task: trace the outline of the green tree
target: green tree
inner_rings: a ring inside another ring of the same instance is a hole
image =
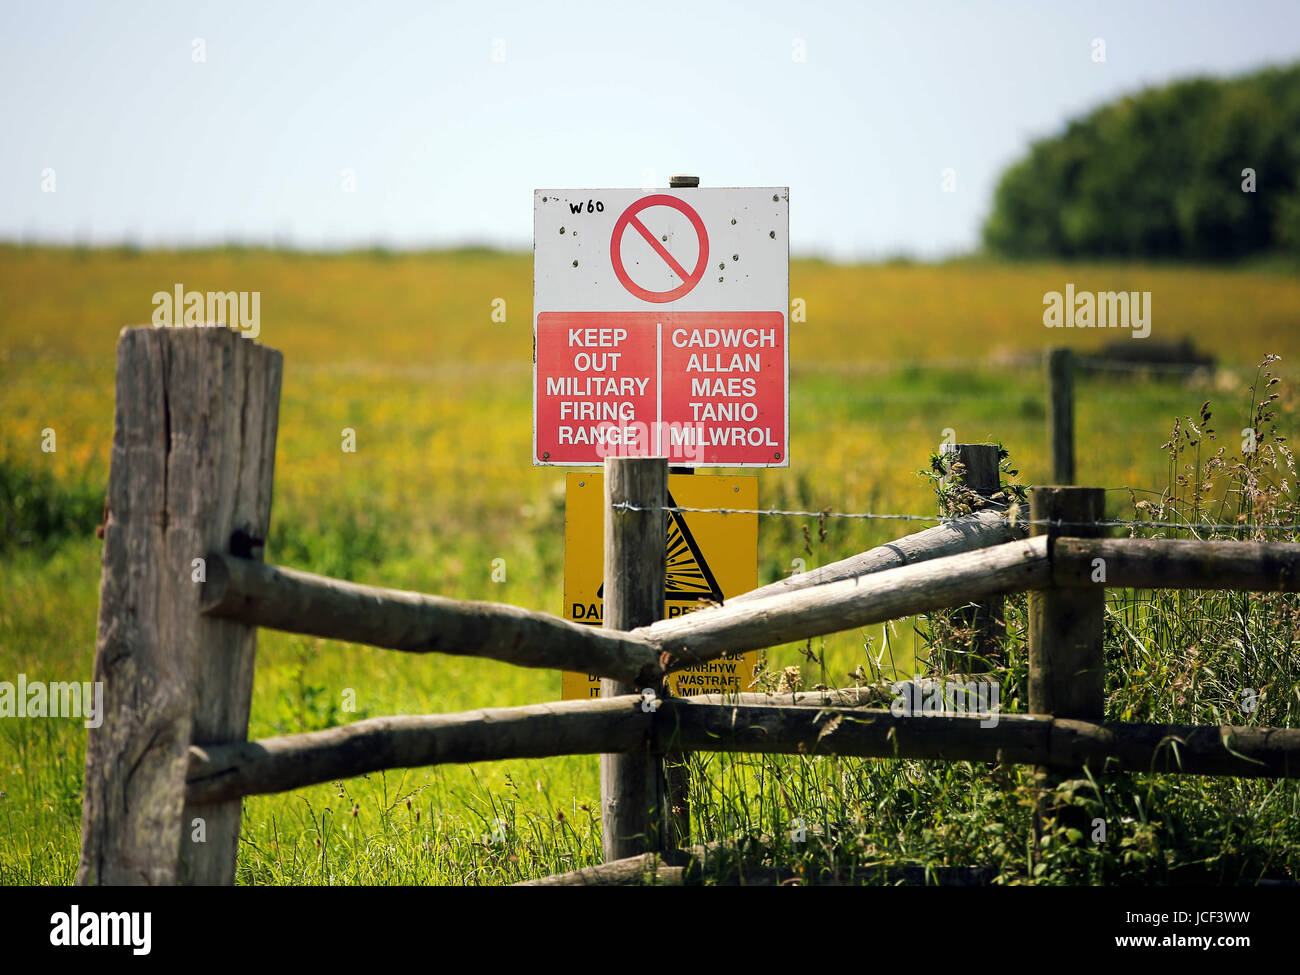
[[[1286,247],[1300,254],[1300,65],[1228,80],[1195,78],[1133,94],[1068,123],[1062,134],[1033,143],[1026,157],[1006,169],[996,190],[993,209],[983,229],[987,248],[1010,257],[1079,257],[1231,259]],[[1245,169],[1254,171],[1254,192],[1242,191]]]

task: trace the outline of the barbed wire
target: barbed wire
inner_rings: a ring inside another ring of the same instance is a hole
[[[685,513],[744,514],[810,517],[830,517],[848,519],[880,520],[929,521],[947,521],[954,520],[945,516],[877,513],[857,513],[822,511],[808,511],[772,509],[751,509],[703,508],[684,506],[641,506],[628,502],[617,502],[611,506],[616,510],[639,511],[659,511]]]
[[[966,516],[927,515],[894,513],[838,512],[829,510],[815,511],[776,509],[706,508],[676,505],[666,506],[643,506],[628,502],[617,502],[610,506],[616,510],[643,512],[658,511],[680,513],[828,518],[859,520],[888,520],[933,522],[943,524],[955,522]],[[1167,522],[1136,520],[1106,519],[1091,521],[1068,521],[1057,519],[1033,519],[1016,517],[1013,522],[1018,525],[1045,526],[1059,528],[1084,528],[1111,527],[1219,531],[1285,531],[1300,532],[1300,524],[1212,523]]]

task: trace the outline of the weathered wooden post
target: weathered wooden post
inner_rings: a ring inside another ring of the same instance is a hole
[[[957,612],[958,619],[972,630],[970,672],[987,670],[987,665],[976,658],[989,659],[1000,655],[1005,632],[1004,598],[998,595]],[[940,455],[952,455],[954,463],[960,463],[964,469],[961,482],[966,488],[985,499],[989,499],[1001,489],[1000,468],[997,444],[959,444],[945,443],[940,446]]]
[[[690,829],[690,769],[688,752],[673,750],[664,755],[665,789],[664,809],[665,813],[665,829],[662,837],[664,848],[683,846],[688,842]],[[681,174],[670,176],[669,188],[698,188],[700,184],[699,176]],[[670,468],[670,474],[694,475],[695,471],[689,467]]]
[[[234,879],[241,807],[240,799],[199,805],[185,804],[185,783],[189,746],[243,741],[247,734],[257,628],[198,613],[207,550],[252,556],[268,530],[282,365],[281,354],[224,327],[185,329],[130,328],[122,331],[117,348],[115,427],[104,531],[101,596],[93,678],[104,686],[104,723],[88,733],[79,884],[231,884]]]
[[[1076,478],[1074,444],[1074,395],[1073,384],[1075,364],[1074,352],[1067,348],[1054,348],[1049,351],[1047,362],[1048,398],[1048,421],[1053,470],[1053,482],[1058,485],[1073,485]]]
[[[1029,661],[1028,684],[1029,710],[1033,714],[1100,722],[1104,712],[1104,664],[1103,647],[1105,586],[1100,583],[1090,588],[1049,588],[1029,592]],[[1053,556],[1054,540],[1059,537],[1091,538],[1102,537],[1103,529],[1093,524],[1104,516],[1104,492],[1101,488],[1049,486],[1032,488],[1030,520],[1064,523],[1031,525],[1033,535],[1047,535],[1049,561]],[[1056,813],[1044,791],[1053,788],[1061,776],[1040,765],[1034,772],[1041,792],[1034,819],[1035,838],[1040,834],[1043,820]]]
[[[665,458],[605,458],[604,592],[603,627],[625,631],[657,621],[663,614],[665,582],[666,515],[668,466]],[[602,755],[600,767],[604,858],[609,861],[660,849],[664,814],[665,781],[662,757],[652,751],[649,739],[635,752]],[[602,698],[638,692],[642,689],[606,678],[602,682]],[[644,511],[614,507],[626,503]],[[663,695],[663,688],[654,687],[655,696]]]

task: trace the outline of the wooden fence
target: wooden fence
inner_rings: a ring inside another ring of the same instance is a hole
[[[605,630],[520,608],[370,587],[262,563],[269,518],[282,357],[226,329],[126,329],[118,345],[115,427],[105,529],[95,678],[105,685],[105,720],[88,740],[79,884],[233,883],[242,799],[390,768],[601,753],[604,848],[615,872],[682,839],[667,829],[663,755],[685,751],[755,752],[1022,763],[1036,766],[1043,778],[1081,768],[1237,776],[1300,777],[1300,729],[1103,723],[1101,630],[1105,587],[1300,591],[1300,545],[1097,538],[1085,527],[1102,515],[1099,489],[1056,487],[1034,489],[1028,538],[994,507],[672,620],[654,620],[663,605],[666,462],[661,459],[611,459],[606,462]],[[788,695],[664,698],[666,673],[732,652],[763,648],[893,619],[957,607],[999,615],[1002,595],[1030,592],[1029,715],[1002,714],[992,727],[978,715],[892,715],[877,687]],[[306,734],[246,741],[258,626],[404,651],[478,655],[522,666],[601,674],[605,698],[441,715],[382,717]],[[953,446],[969,470],[982,469],[983,492],[997,484],[985,447]],[[1104,559],[1105,583],[1093,581]]]

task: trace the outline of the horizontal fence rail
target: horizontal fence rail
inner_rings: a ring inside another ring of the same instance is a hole
[[[1300,777],[1300,729],[1129,723],[1105,724],[1031,715],[894,715],[888,710],[774,702],[790,695],[742,695],[748,704],[717,696],[662,700],[654,710],[644,710],[641,695],[483,710],[448,715],[398,716],[364,720],[326,730],[223,746],[191,747],[186,796],[193,803],[278,792],[392,768],[633,751],[649,744],[652,751],[687,750],[962,761],[1244,777]],[[864,698],[881,692],[865,688]]]
[[[496,603],[462,601],[407,591],[366,586],[211,551],[207,555],[207,581],[202,585],[201,612],[258,626],[408,652],[480,656],[526,667],[582,671],[648,685],[662,677],[655,646],[640,636],[586,626],[548,614]]]
[[[835,562],[787,577],[727,600],[727,605],[733,606],[772,596],[803,590],[827,583],[850,580],[865,575],[1010,542],[1024,536],[1024,530],[1012,524],[1002,511],[985,511],[955,519]]]
[[[1300,545],[1292,543],[1216,542],[1156,539],[1052,539],[1042,535],[890,568],[862,568],[858,574],[810,586],[770,586],[704,609],[622,633],[585,626],[548,614],[495,603],[470,602],[350,583],[210,551],[201,612],[249,624],[404,651],[483,656],[521,666],[579,671],[643,686],[657,686],[665,673],[731,653],[769,647],[972,602],[994,595],[1056,587],[1132,587],[1294,592],[1300,589]],[[1104,582],[1095,581],[1098,558],[1104,561]]]
[[[617,698],[557,702],[500,709],[485,709],[449,715],[392,716],[367,719],[324,730],[219,746],[190,747],[186,792],[198,801],[274,792],[395,767],[412,767],[626,750],[642,743],[655,724],[637,718],[643,697],[627,695]],[[708,704],[761,705],[780,703],[810,707],[858,707],[889,702],[892,695],[882,687],[862,687],[839,690],[782,694],[703,695],[690,700]]]
[[[242,795],[272,793],[388,769],[500,760],[630,751],[645,740],[651,726],[641,718],[638,695],[617,698],[560,702],[441,715],[396,716],[367,719],[325,730],[228,745],[191,748],[186,793],[210,801]]]
[[[753,601],[704,609],[632,631],[662,647],[674,662],[708,660],[730,652],[760,649],[975,601],[992,595],[1039,588],[1051,583],[1046,539],[1028,539],[940,558]]]
[[[1064,537],[1056,539],[1052,553],[1054,585],[1069,587],[1095,587],[1099,558],[1104,565],[1104,586],[1111,587],[1149,589],[1209,589],[1269,592],[1295,592],[1300,590],[1300,544],[1271,542],[1220,542],[1177,539],[1081,539]]]

